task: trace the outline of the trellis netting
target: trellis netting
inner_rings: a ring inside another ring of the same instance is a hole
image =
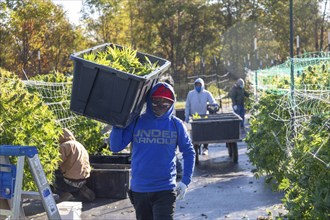
[[[31,134],[30,129],[34,134],[42,136],[43,131],[47,133],[48,129],[52,132],[56,129],[63,128],[68,128],[73,132],[77,140],[79,140],[91,154],[105,154],[107,155],[111,153],[107,147],[106,142],[111,126],[73,113],[70,109],[70,105],[72,85],[71,76],[56,72],[44,75],[38,75],[30,79],[22,80],[16,77],[14,73],[0,69],[0,81],[3,82],[0,94],[2,94],[0,101],[7,108],[2,108],[4,117],[0,118],[0,134],[3,134],[0,138],[1,143],[13,144],[14,138],[7,135],[3,132],[7,129],[10,133],[10,125],[13,131],[11,134],[15,134],[19,139],[20,134],[25,137]],[[16,130],[15,126],[20,127],[22,125],[26,126],[20,130]],[[31,129],[33,125],[37,128],[35,130]],[[47,125],[49,122],[53,127]],[[42,126],[48,126],[46,129]]]
[[[92,128],[86,128],[93,125],[86,125],[86,122],[81,121],[86,119],[85,117],[78,115],[74,113],[70,110],[70,104],[72,88],[72,80],[67,80],[63,82],[47,82],[40,80],[25,80],[24,83],[26,87],[33,90],[37,92],[43,101],[46,106],[52,111],[56,118],[56,122],[63,128],[67,128],[81,136],[83,134],[80,134],[84,128],[81,126],[87,126],[85,129],[88,133],[88,131],[92,134]],[[102,135],[110,130],[112,127],[103,123],[92,120],[95,123],[94,126],[98,125],[103,128],[100,131]],[[67,76],[63,78],[69,79]],[[99,128],[93,128],[97,130]]]
[[[71,130],[75,130],[77,120],[79,116],[75,114],[70,111],[70,101],[72,85],[72,82],[46,82],[42,81],[26,80],[24,82],[27,87],[35,89],[39,94],[42,99],[49,108],[54,114],[56,117],[56,122],[63,128],[67,128]]]
[[[314,53],[307,53],[294,57],[291,62],[290,58],[282,64],[265,69],[255,70],[248,70],[247,77],[253,88],[256,101],[258,100],[258,96],[265,92],[270,93],[283,94],[282,99],[277,100],[277,108],[276,112],[280,113],[272,113],[268,116],[276,120],[283,121],[287,130],[287,144],[286,148],[291,151],[292,141],[298,134],[302,134],[305,130],[306,122],[316,115],[323,114],[330,114],[330,52],[316,52]],[[327,132],[329,136],[320,143],[317,149],[313,149],[308,153],[314,158],[325,164],[330,169],[330,158],[325,159],[318,156],[318,154],[321,150],[330,147],[325,145],[330,136],[330,132]],[[330,116],[323,123],[323,125],[318,132],[330,131]],[[294,83],[291,87],[291,63],[293,64],[294,76]],[[286,118],[282,117],[280,112],[290,112],[290,121]]]
[[[300,55],[293,58],[295,86],[295,89],[312,90],[329,90],[330,86],[330,79],[329,75],[330,69],[330,52],[315,52],[313,53],[305,53]],[[286,91],[290,88],[291,60],[289,59],[281,65],[274,66],[270,68],[257,70],[248,70],[247,78],[251,83],[256,92],[265,90]],[[312,80],[308,83],[300,83],[303,77],[309,72],[318,71],[312,69],[319,65],[322,67],[321,71],[315,73],[314,81]],[[319,82],[318,79],[323,79]]]

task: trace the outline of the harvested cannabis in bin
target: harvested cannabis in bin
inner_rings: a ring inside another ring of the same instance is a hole
[[[140,76],[146,75],[150,73],[159,67],[158,62],[152,63],[145,55],[144,58],[145,60],[141,62],[137,56],[137,50],[134,50],[130,47],[117,48],[114,44],[113,46],[108,46],[105,51],[101,51],[94,53],[92,52],[88,54],[84,54],[83,59],[94,62],[101,65],[108,66],[115,69],[122,71]]]

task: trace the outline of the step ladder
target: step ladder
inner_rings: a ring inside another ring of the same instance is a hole
[[[37,147],[27,146],[0,145],[0,199],[8,200],[10,209],[0,209],[0,215],[8,216],[8,219],[14,219],[14,220],[22,218],[22,212],[24,214],[22,205],[22,187],[25,157],[27,160],[33,177],[37,185],[39,194],[44,208],[50,220],[54,219],[55,220],[61,219],[57,206],[43,169],[38,156]],[[14,156],[18,157],[17,163],[17,167],[9,163],[9,156]]]

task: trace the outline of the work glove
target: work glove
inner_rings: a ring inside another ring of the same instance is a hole
[[[215,114],[219,109],[219,105],[216,103],[210,106],[211,112],[212,110]]]
[[[187,187],[184,183],[180,182],[177,184],[175,191],[176,189],[177,195],[177,200],[180,200],[184,198],[187,190]]]
[[[233,107],[234,111],[237,111],[237,105],[234,105]]]

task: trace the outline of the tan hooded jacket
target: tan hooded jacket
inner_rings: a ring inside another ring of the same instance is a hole
[[[62,162],[60,165],[60,169],[64,177],[68,179],[75,180],[80,180],[88,178],[90,174],[91,169],[89,161],[89,156],[87,151],[82,144],[75,140],[75,138],[69,129],[64,128],[63,133],[59,138],[61,158],[62,158]]]

